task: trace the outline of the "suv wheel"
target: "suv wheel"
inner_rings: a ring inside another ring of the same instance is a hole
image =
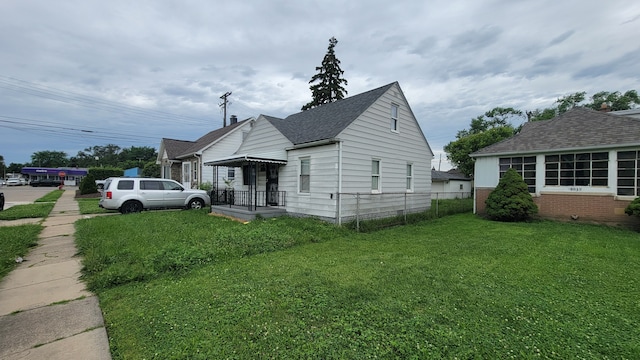
[[[141,212],[143,208],[141,203],[138,201],[131,200],[126,202],[121,206],[120,211],[122,214],[133,213]]]
[[[198,198],[191,200],[188,205],[188,209],[202,209],[204,206],[204,202],[202,199]]]

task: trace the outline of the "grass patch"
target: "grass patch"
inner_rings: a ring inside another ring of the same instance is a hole
[[[0,220],[14,220],[28,218],[43,218],[47,217],[53,208],[56,203],[50,202],[52,203],[47,202],[45,203],[36,203],[32,204],[16,205],[9,208],[0,212]]]
[[[88,273],[89,279],[99,279],[100,273],[137,272],[156,263],[195,264],[205,256],[213,257],[198,266],[179,267],[182,271],[159,271],[153,276],[97,288],[114,358],[312,358],[322,359],[369,358],[640,358],[640,285],[640,241],[637,233],[613,228],[543,221],[532,223],[498,223],[463,214],[360,235],[307,219],[266,220],[244,225],[187,211],[95,218],[77,223],[84,237],[97,236],[96,245],[86,248],[85,259],[105,266]],[[145,236],[141,227],[155,236]]]
[[[184,273],[199,266],[266,252],[270,252],[306,243],[324,241],[347,231],[314,219],[297,219],[287,218],[267,219],[244,224],[224,218],[210,216],[207,209],[196,211],[145,212],[123,216],[110,216],[97,219],[84,219],[76,222],[76,240],[80,252],[83,256],[84,274],[90,289],[94,290],[106,288],[134,281],[149,280],[165,274]]]
[[[64,191],[64,190],[57,189],[52,191],[40,198],[35,200],[36,203],[41,202],[53,202],[55,203],[62,195]]]
[[[98,206],[100,198],[77,198],[76,200],[79,206],[80,214],[92,214],[113,213],[117,213],[117,210],[108,210],[101,208]]]
[[[19,226],[14,226],[0,227],[0,279],[7,275],[16,265],[15,258],[25,256],[29,248],[37,245],[38,236],[42,229],[42,225],[23,225]]]

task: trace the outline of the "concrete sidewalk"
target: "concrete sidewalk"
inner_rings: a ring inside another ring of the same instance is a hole
[[[73,188],[66,190],[56,203],[51,213],[42,224],[44,228],[39,237],[38,245],[30,250],[23,262],[0,282],[0,359],[111,359],[107,335],[97,297],[87,290],[80,278],[81,260],[76,254],[74,231],[74,222],[82,217],[79,213],[78,205],[74,198],[75,192]]]

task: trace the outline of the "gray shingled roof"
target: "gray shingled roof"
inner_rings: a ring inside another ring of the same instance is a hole
[[[264,117],[290,141],[295,145],[334,138],[373,104],[373,103],[397,82],[392,83],[370,91],[291,115],[283,119],[267,116]]]
[[[163,138],[162,141],[164,145],[165,150],[169,159],[176,159],[179,155],[183,153],[195,143],[194,141],[190,141],[180,140],[175,139]]]
[[[434,170],[432,169],[431,173],[432,177],[432,181],[438,181],[457,180],[461,180],[470,181],[471,179],[458,172],[445,172]]]
[[[629,117],[616,115],[584,108],[575,108],[550,120],[525,123],[520,133],[510,138],[479,150],[470,156],[475,157],[487,156],[501,154],[514,154],[572,150],[577,149],[601,148],[627,146],[640,146],[640,120]]]

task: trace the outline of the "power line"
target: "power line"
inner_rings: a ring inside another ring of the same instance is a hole
[[[34,83],[11,77],[0,75],[0,87],[9,90],[60,102],[108,111],[141,117],[153,118],[154,120],[175,121],[200,125],[205,125],[209,121],[195,117],[175,114],[157,110],[152,110],[130,105],[114,102],[69,91]]]

